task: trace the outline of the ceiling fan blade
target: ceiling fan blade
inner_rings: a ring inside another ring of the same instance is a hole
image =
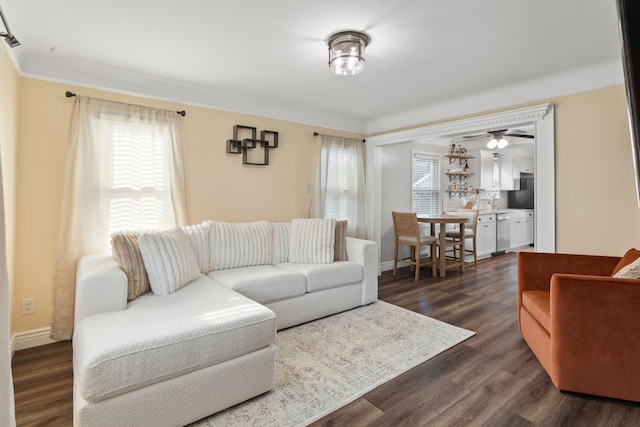
[[[507,133],[502,136],[508,137],[512,137],[527,138],[534,138],[534,135],[513,133]]]
[[[465,135],[462,137],[466,139],[470,139],[485,138],[491,136],[490,134],[481,134],[477,135]]]

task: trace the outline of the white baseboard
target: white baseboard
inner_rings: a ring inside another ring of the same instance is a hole
[[[25,349],[58,342],[50,337],[51,327],[46,327],[27,331],[16,333],[11,337],[11,353],[13,357],[14,352]]]

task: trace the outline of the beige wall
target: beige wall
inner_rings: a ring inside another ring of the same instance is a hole
[[[13,301],[14,289],[14,272],[16,227],[17,165],[18,125],[19,88],[20,84],[19,76],[7,51],[6,43],[0,43],[0,155],[2,159],[2,170],[4,205],[5,223],[7,236],[6,240],[8,271],[10,292]],[[12,313],[16,308],[15,304],[11,304]]]
[[[305,188],[311,181],[316,145],[312,133],[316,131],[355,137],[362,136],[303,125],[154,100],[133,97],[27,78],[18,78],[5,57],[0,59],[0,77],[9,74],[11,96],[0,99],[0,133],[8,207],[7,222],[16,226],[12,305],[12,333],[46,327],[50,325],[53,268],[58,237],[64,172],[66,136],[72,101],[63,95],[66,90],[114,100],[174,109],[187,109],[187,117],[181,119],[187,176],[190,220],[193,224],[208,219],[242,221],[263,218],[274,222],[307,215],[309,198]],[[640,240],[640,220],[637,209],[623,85],[542,101],[556,104],[556,150],[557,251],[602,254],[620,254]],[[240,155],[225,154],[225,141],[231,137],[233,124],[242,124],[280,132],[280,147],[272,152],[269,167],[243,166]],[[36,297],[36,315],[20,316],[20,300],[28,297]],[[17,192],[15,182],[16,135],[20,135],[17,150]],[[17,215],[12,214],[11,201],[17,193]]]
[[[621,255],[630,247],[640,247],[640,219],[636,196],[635,182],[624,86],[620,85],[563,97],[552,101],[556,106],[556,212],[557,252]]]
[[[18,220],[13,304],[12,333],[20,332],[49,326],[52,312],[52,282],[59,229],[64,175],[67,128],[73,101],[64,96],[65,90],[112,100],[178,110],[186,109],[188,115],[180,119],[187,175],[188,207],[190,222],[197,223],[207,219],[242,221],[261,219],[284,221],[308,215],[309,196],[306,185],[311,182],[317,144],[312,132],[316,131],[361,139],[360,135],[280,121],[167,102],[133,97],[22,77],[21,82],[19,122],[20,142],[18,156]],[[241,155],[226,154],[226,140],[231,138],[235,123],[279,132],[279,148],[270,151],[270,166],[244,166]],[[19,307],[22,298],[36,297],[36,314],[21,316]]]

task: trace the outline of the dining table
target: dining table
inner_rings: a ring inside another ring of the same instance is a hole
[[[445,277],[447,268],[456,267],[460,267],[462,272],[464,272],[465,264],[465,238],[460,239],[460,254],[459,261],[454,260],[449,262],[446,258],[446,224],[459,224],[460,230],[460,236],[465,236],[465,224],[468,220],[468,216],[463,216],[443,213],[441,214],[417,214],[418,222],[430,224],[430,234],[436,237],[436,224],[440,224],[439,243],[440,248],[438,258],[438,265],[439,275],[441,278]]]

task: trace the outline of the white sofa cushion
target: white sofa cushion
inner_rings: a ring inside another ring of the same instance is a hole
[[[210,225],[210,256],[209,271],[228,269],[240,267],[272,264],[273,234],[271,224],[267,221],[260,221],[244,223],[230,223],[215,221],[207,221]]]
[[[337,261],[330,264],[315,264],[283,263],[279,264],[278,267],[299,273],[306,277],[306,292],[314,292],[361,282],[363,278],[363,270],[361,265],[357,263],[348,261]]]
[[[73,341],[75,370],[82,397],[88,401],[98,401],[225,361],[270,346],[275,341],[276,317],[271,310],[203,276],[177,292],[161,297],[149,292],[130,302],[126,310],[98,314],[86,317],[77,324]]]
[[[207,274],[209,277],[249,298],[262,304],[287,298],[304,295],[307,287],[305,278],[303,274],[291,270],[287,270],[272,266],[252,266],[233,269],[213,271]]]
[[[155,295],[167,295],[179,289],[188,283],[198,278],[201,274],[189,239],[185,231],[177,225],[166,230],[145,232],[140,235],[139,240],[140,251],[149,279],[151,289]]]
[[[195,255],[201,273],[205,274],[209,272],[210,246],[210,239],[209,235],[210,225],[209,221],[204,223],[187,226],[184,229],[188,236]]]
[[[293,263],[322,264],[330,263],[334,261],[335,228],[335,219],[313,218],[305,218],[301,219],[293,219],[291,227],[291,235],[288,261]]]

